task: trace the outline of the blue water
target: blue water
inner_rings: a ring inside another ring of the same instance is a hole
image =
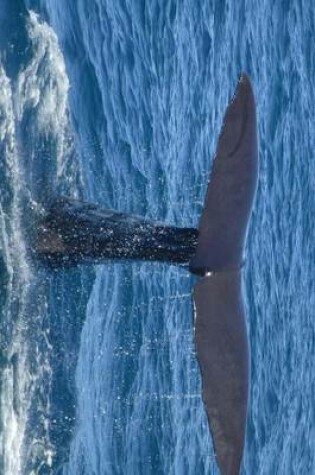
[[[251,353],[251,386],[246,445],[242,475],[309,475],[315,473],[315,365],[315,249],[314,245],[315,185],[315,126],[313,121],[315,97],[315,6],[311,0],[280,1],[132,0],[2,0],[0,8],[0,265],[1,355],[0,472],[6,475],[54,474],[73,475],[199,475],[218,474],[200,393],[200,376],[194,353],[191,290],[194,279],[179,267],[150,263],[114,264],[52,272],[34,265],[27,247],[37,222],[50,198],[64,194],[181,226],[197,225],[221,122],[241,70],[249,73],[256,93],[259,132],[260,180],[247,243],[244,286]]]

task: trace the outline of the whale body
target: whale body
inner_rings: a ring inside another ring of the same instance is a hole
[[[36,240],[34,247],[37,258],[54,268],[72,266],[78,264],[102,263],[108,259],[120,260],[125,259],[159,261],[175,264],[180,264],[188,266],[189,261],[196,251],[198,235],[198,230],[194,228],[180,228],[129,214],[119,212],[96,205],[67,198],[61,198],[53,201],[43,219],[38,226]]]

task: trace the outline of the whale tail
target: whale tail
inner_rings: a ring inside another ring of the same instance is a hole
[[[257,184],[258,164],[256,118],[254,96],[249,79],[243,74],[240,78],[234,97],[226,111],[219,140],[198,230],[191,228],[177,228],[160,223],[151,222],[146,219],[103,209],[98,206],[67,199],[55,201],[41,223],[34,248],[36,256],[55,267],[80,263],[99,262],[105,259],[142,259],[189,265],[190,272],[204,277],[195,285],[193,295],[195,306],[195,338],[197,357],[200,365],[202,381],[202,395],[213,439],[221,475],[238,475],[244,446],[247,405],[248,383],[248,349],[241,286],[241,270],[247,230]]]
[[[256,119],[254,97],[249,79],[242,74],[234,97],[226,112],[217,148],[200,224],[196,252],[189,264],[190,271],[204,277],[195,284],[193,295],[195,307],[195,340],[197,357],[200,366],[202,383],[202,395],[214,444],[218,466],[222,475],[239,475],[244,445],[249,381],[249,359],[245,318],[241,286],[241,271],[246,235],[258,178],[258,164]]]
[[[34,253],[37,259],[53,268],[74,266],[80,264],[100,263],[108,259],[129,259],[157,261],[187,265],[191,257],[195,252],[198,235],[198,231],[193,228],[179,228],[162,223],[151,221],[142,217],[122,213],[96,205],[67,198],[62,198],[54,201],[39,224],[34,245]]]

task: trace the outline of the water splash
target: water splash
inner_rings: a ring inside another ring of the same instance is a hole
[[[31,11],[27,21],[29,46],[32,53],[27,64],[20,63],[17,78],[8,78],[4,65],[0,63],[0,150],[3,158],[0,170],[2,185],[0,196],[0,253],[3,264],[3,279],[6,275],[5,302],[2,312],[1,325],[1,358],[3,369],[1,377],[1,425],[0,456],[2,473],[16,475],[36,472],[42,467],[51,467],[55,450],[50,440],[49,416],[50,412],[50,388],[52,372],[50,361],[52,347],[49,340],[49,330],[43,322],[47,320],[48,308],[45,275],[39,275],[32,265],[28,252],[29,224],[42,210],[42,199],[59,186],[75,194],[78,167],[74,156],[73,141],[70,131],[67,100],[69,84],[56,36],[51,28]],[[32,425],[38,417],[35,434]],[[69,173],[70,178],[67,182],[64,175]],[[49,193],[45,188],[45,183],[49,183]],[[47,168],[47,162],[51,163],[52,167]]]

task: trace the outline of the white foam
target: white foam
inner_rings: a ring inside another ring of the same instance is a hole
[[[20,132],[21,122],[27,113],[32,113],[31,133],[32,137],[31,152],[40,136],[56,144],[56,154],[48,160],[56,160],[56,169],[57,179],[61,177],[66,164],[70,145],[67,100],[69,85],[62,56],[58,46],[57,38],[53,31],[46,23],[40,22],[37,16],[31,11],[28,26],[28,32],[31,43],[32,56],[28,64],[20,70],[16,82],[12,83],[6,74],[4,67],[0,64],[0,144],[4,162],[5,184],[10,190],[10,202],[4,200],[0,193],[0,247],[9,277],[6,289],[7,298],[3,313],[5,321],[3,328],[8,328],[8,337],[6,343],[8,362],[13,355],[17,355],[17,360],[14,364],[8,363],[3,374],[0,406],[3,429],[0,439],[0,458],[3,462],[4,474],[17,475],[24,473],[25,460],[33,449],[25,446],[25,437],[29,413],[36,387],[44,380],[49,383],[51,376],[49,353],[52,349],[47,336],[41,333],[40,338],[43,342],[29,343],[27,336],[29,322],[27,316],[30,295],[35,279],[27,259],[26,246],[24,242],[22,216],[25,199],[29,201],[31,208],[40,210],[40,206],[33,198],[30,183],[26,183],[26,167],[39,166],[30,160],[24,161],[24,150]],[[54,453],[49,440],[49,425],[46,420],[44,424],[46,434],[39,441],[42,448],[40,458],[43,464],[52,465]],[[49,415],[50,407],[49,395],[46,395],[42,414]],[[31,353],[36,359],[36,369],[29,367],[29,357]],[[36,309],[38,316],[32,314],[32,318],[43,318],[43,309]],[[39,350],[40,343],[44,347]],[[36,157],[35,150],[32,158]]]
[[[40,21],[38,15],[31,11],[28,26],[28,32],[33,54],[29,63],[19,74],[16,87],[16,97],[15,104],[17,120],[21,121],[26,113],[32,108],[36,113],[33,126],[36,132],[50,138],[54,138],[57,142],[57,178],[61,177],[65,164],[65,150],[69,145],[68,112],[68,97],[69,83],[62,54],[59,47],[57,36],[48,24]]]
[[[19,202],[22,183],[16,144],[15,119],[13,109],[13,98],[11,82],[0,64],[0,86],[1,90],[0,101],[0,139],[5,162],[6,178],[10,183],[13,197],[9,209],[5,210],[0,202],[0,212],[1,232],[0,236],[1,246],[9,277],[7,285],[7,292],[8,296],[4,312],[5,317],[9,322],[14,318],[19,322],[19,317],[11,314],[11,302],[16,292],[19,296],[21,304],[20,310],[23,314],[23,303],[25,296],[26,285],[29,280],[30,274],[25,257],[26,253],[21,231],[21,220]],[[18,417],[14,410],[14,398],[13,389],[14,381],[13,366],[9,365],[4,371],[2,378],[1,405],[1,418],[3,422],[3,432],[1,440],[0,455],[4,462],[5,473],[12,474],[20,473],[20,455],[23,438],[24,426],[23,416]],[[18,289],[14,288],[13,278],[18,273]],[[10,354],[14,345],[8,349]],[[26,377],[23,372],[20,377]]]

